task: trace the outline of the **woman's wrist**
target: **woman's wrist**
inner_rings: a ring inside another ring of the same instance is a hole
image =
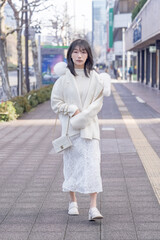
[[[77,109],[75,113],[72,115],[74,116],[80,113],[79,109]]]

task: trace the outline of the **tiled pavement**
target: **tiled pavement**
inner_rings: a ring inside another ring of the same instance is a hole
[[[104,216],[103,220],[99,222],[88,222],[89,195],[77,194],[79,204],[80,216],[76,217],[67,216],[68,200],[69,202],[68,194],[62,193],[61,186],[63,181],[62,162],[62,155],[50,154],[53,125],[55,116],[51,111],[49,101],[39,106],[36,109],[17,121],[6,123],[0,123],[0,240],[103,240],[160,240],[160,207],[155,192],[155,187],[160,188],[159,176],[152,177],[154,172],[160,170],[158,160],[155,167],[154,156],[157,156],[156,161],[160,156],[160,113],[155,111],[160,100],[160,96],[157,94],[156,98],[159,98],[159,102],[154,101],[155,94],[150,94],[150,100],[154,106],[139,102],[136,97],[144,98],[143,90],[140,91],[137,84],[133,86],[132,83],[119,83],[113,82],[112,95],[104,100],[103,108],[99,116],[100,127],[101,131],[102,169],[103,184],[104,192],[98,196],[98,206]],[[128,89],[134,86],[134,94]],[[58,126],[56,135],[61,130]],[[157,178],[159,182],[154,185]],[[154,154],[150,157],[150,153]]]

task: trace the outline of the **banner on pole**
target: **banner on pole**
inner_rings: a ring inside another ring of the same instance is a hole
[[[109,11],[109,48],[113,48],[113,8],[110,8]]]

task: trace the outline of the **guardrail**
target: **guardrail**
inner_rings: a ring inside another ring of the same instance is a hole
[[[0,87],[0,102],[2,102],[3,100],[3,102],[8,100],[7,96],[6,96],[5,92],[4,92],[2,87]],[[18,94],[17,87],[18,89],[17,85],[15,86],[11,86],[11,93],[12,97],[16,97]],[[37,89],[36,83],[35,82],[31,82],[33,83],[30,83],[30,90],[34,90]]]

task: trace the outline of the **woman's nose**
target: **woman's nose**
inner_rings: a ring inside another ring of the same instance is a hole
[[[79,52],[78,55],[78,57],[81,57],[81,52]]]

